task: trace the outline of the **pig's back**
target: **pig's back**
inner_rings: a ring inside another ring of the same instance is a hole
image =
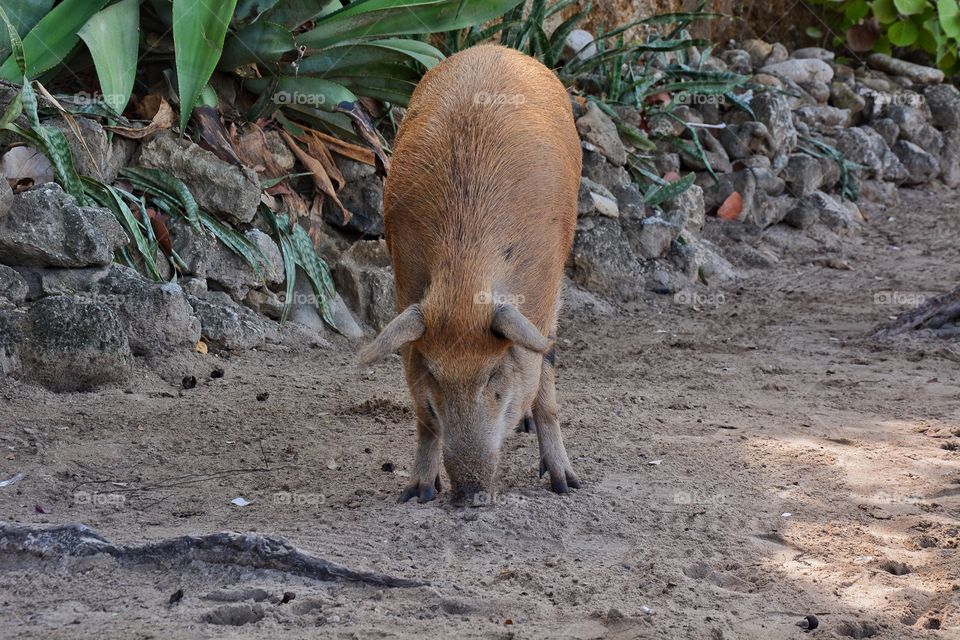
[[[486,45],[463,51],[438,65],[426,75],[415,92],[397,138],[391,172],[385,187],[385,218],[387,238],[396,273],[399,308],[420,300],[428,283],[440,286],[445,278],[467,289],[492,283],[500,292],[522,297],[521,309],[544,330],[561,282],[563,266],[574,235],[581,159],[580,147],[566,91],[553,74],[533,59],[505,47]]]

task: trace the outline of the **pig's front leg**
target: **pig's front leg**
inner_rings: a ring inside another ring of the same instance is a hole
[[[417,438],[418,442],[411,481],[401,495],[400,502],[406,502],[415,496],[421,503],[433,500],[442,487],[439,476],[441,459],[441,449],[442,441],[438,426],[426,407],[417,406]]]
[[[556,397],[554,360],[551,351],[543,360],[539,391],[533,405],[533,417],[539,444],[540,460],[540,476],[549,471],[551,482],[551,490],[557,493],[568,493],[569,488],[580,488],[581,483],[573,469],[563,443],[558,418],[558,410]]]

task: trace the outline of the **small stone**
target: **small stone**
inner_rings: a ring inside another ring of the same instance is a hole
[[[945,76],[941,70],[897,59],[882,53],[875,53],[867,56],[867,64],[871,67],[890,74],[905,76],[915,83],[923,85],[939,84],[943,82]]]
[[[585,177],[582,177],[579,191],[578,216],[602,215],[613,218],[619,217],[619,208],[615,196],[605,187]]]
[[[5,298],[16,306],[24,302],[27,296],[28,290],[27,282],[16,270],[4,265],[0,265],[0,298]]]
[[[57,392],[86,391],[105,385],[125,383],[132,373],[132,356],[126,332],[115,312],[107,305],[72,296],[50,296],[34,304],[28,312],[26,327],[27,336],[22,354],[23,376]]]
[[[268,400],[270,396],[269,392],[259,392],[256,397],[257,401],[262,402],[264,402]]]
[[[960,186],[960,128],[948,130],[944,135],[944,144],[941,153],[941,162],[942,172],[940,177],[947,186],[954,187]]]
[[[188,390],[195,388],[197,385],[197,380],[195,376],[191,375],[183,377],[181,385],[183,389]]]
[[[797,131],[794,125],[791,110],[784,96],[772,93],[763,93],[754,97],[752,105],[758,121],[764,125],[770,136],[772,143],[772,151],[776,154],[789,154],[797,144]]]
[[[912,142],[926,151],[934,155],[939,154],[943,144],[942,134],[927,122],[924,113],[918,109],[902,106],[892,106],[887,109],[887,115],[899,128],[900,138]]]
[[[789,156],[788,162],[781,175],[789,192],[795,197],[800,198],[810,194],[820,188],[823,181],[823,173],[821,165],[818,159],[804,153],[794,153]]]
[[[585,61],[597,56],[597,49],[594,36],[591,32],[581,29],[575,29],[568,34],[564,42],[563,57],[563,61],[570,61],[575,59],[578,61]]]
[[[793,59],[773,64],[768,64],[761,68],[760,72],[795,82],[799,84],[813,82],[830,83],[833,77],[833,69],[826,62],[816,59]]]
[[[139,166],[164,170],[183,181],[201,208],[212,214],[237,223],[250,223],[256,215],[260,202],[261,187],[256,173],[248,167],[235,166],[220,159],[215,155],[186,139],[169,134],[159,134],[141,146],[138,161]]]
[[[754,68],[760,68],[773,50],[773,45],[762,40],[758,39],[751,39],[744,42],[742,47],[751,57],[752,63]]]
[[[818,47],[807,47],[798,49],[793,52],[792,57],[798,59],[817,59],[826,62],[832,62],[835,58],[834,52]]]
[[[932,116],[931,123],[939,129],[955,129],[960,128],[960,91],[954,85],[948,84],[929,86],[923,93]]]
[[[620,137],[615,123],[593,102],[588,102],[585,114],[576,121],[577,129],[583,139],[596,146],[609,161],[616,166],[622,166],[626,163],[627,157],[626,149]]]
[[[906,140],[899,140],[894,146],[893,151],[908,171],[907,184],[922,184],[930,181],[940,174],[940,166],[938,158],[934,156],[915,144]]]
[[[342,212],[331,199],[326,198],[323,207],[324,219],[334,226],[375,238],[384,235],[383,204],[383,181],[372,166],[337,156],[336,163],[346,181],[346,185],[338,193],[341,202],[352,215],[346,222]]]
[[[277,329],[275,323],[258,315],[249,309],[236,303],[224,292],[210,291],[204,300],[187,295],[188,300],[201,324],[201,335],[207,342],[225,349],[242,350],[257,348],[269,341],[274,342],[278,339]]]
[[[664,256],[670,248],[671,242],[679,235],[679,229],[664,218],[656,217],[651,217],[641,221],[639,232],[636,236],[636,240],[632,244],[638,255],[647,259],[652,259]]]
[[[9,265],[32,265],[76,268],[111,264],[115,250],[128,243],[126,234],[111,212],[102,208],[81,206],[56,183],[48,183],[14,196],[9,209],[5,212],[0,209],[0,262]]]
[[[830,84],[830,104],[835,107],[848,110],[852,113],[858,113],[862,111],[866,108],[866,103],[865,99],[846,83],[835,81]]]
[[[390,258],[385,241],[381,240],[364,241],[360,240],[342,255],[333,272],[336,289],[362,322],[367,324],[377,331],[382,330],[393,318],[396,312],[394,289],[394,279]]]

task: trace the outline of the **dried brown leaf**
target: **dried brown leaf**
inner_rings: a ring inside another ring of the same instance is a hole
[[[330,178],[321,162],[303,150],[296,141],[285,131],[280,131],[281,135],[287,145],[308,171],[312,174],[316,188],[327,197],[331,199],[341,211],[344,222],[349,221],[352,217],[352,213],[346,209],[337,195]],[[306,213],[306,206],[304,205],[304,213]]]
[[[141,104],[141,108],[137,111],[142,114],[147,113],[153,113],[147,117],[150,121],[146,126],[139,127],[108,126],[107,129],[114,132],[123,137],[134,139],[141,139],[159,131],[172,128],[175,122],[175,115],[173,110],[164,98],[158,94],[149,94]],[[151,98],[151,106],[147,107],[142,106]]]

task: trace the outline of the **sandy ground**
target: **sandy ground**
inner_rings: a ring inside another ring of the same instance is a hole
[[[843,248],[849,272],[795,257],[696,307],[657,294],[612,318],[569,313],[562,322],[559,385],[567,448],[585,487],[571,496],[554,496],[537,477],[536,437],[515,433],[505,445],[500,498],[494,507],[457,509],[442,498],[430,504],[397,504],[414,454],[413,421],[397,358],[364,373],[355,370],[348,347],[206,356],[203,368],[223,367],[226,375],[184,392],[148,375],[132,389],[60,396],[8,381],[0,384],[0,480],[22,470],[26,478],[0,490],[0,520],[21,523],[85,523],[116,543],[140,543],[177,535],[232,530],[283,536],[306,551],[348,566],[430,581],[426,587],[384,588],[349,582],[320,582],[277,572],[196,563],[121,566],[106,556],[59,560],[0,553],[0,636],[7,638],[201,638],[206,637],[807,638],[796,623],[809,613],[820,618],[814,638],[960,638],[960,347],[924,338],[881,343],[867,337],[876,326],[907,307],[876,302],[876,293],[892,291],[896,300],[947,290],[960,280],[960,195],[913,191],[887,213],[872,211],[870,228]],[[244,600],[254,588],[297,595],[290,603]],[[231,505],[240,495],[252,504]]]

